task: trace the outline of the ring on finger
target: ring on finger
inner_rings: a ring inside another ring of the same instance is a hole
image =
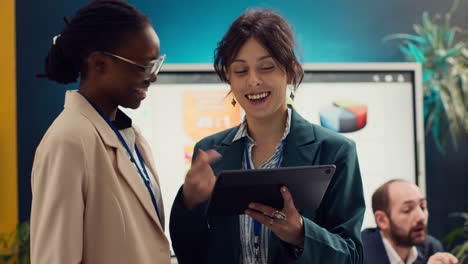
[[[272,213],[271,217],[272,219],[285,220],[287,219],[287,217],[283,212],[279,211],[276,211]]]

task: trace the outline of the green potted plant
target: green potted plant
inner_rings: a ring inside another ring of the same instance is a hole
[[[399,48],[407,60],[421,63],[423,70],[424,104],[424,117],[426,134],[431,134],[439,151],[445,153],[447,142],[451,140],[453,147],[457,150],[460,139],[468,134],[468,35],[468,30],[450,26],[450,22],[452,15],[458,7],[460,0],[455,0],[450,9],[443,17],[437,13],[432,19],[426,11],[422,16],[422,24],[412,26],[417,34],[393,34],[385,37],[384,41],[395,39],[402,41]],[[456,43],[456,33],[461,33],[461,40]]]
[[[444,237],[443,241],[446,246],[448,250],[450,250],[452,254],[458,258],[460,264],[468,264],[468,213],[453,213],[448,216],[451,217],[459,217],[464,219],[464,224],[460,227],[453,230],[448,234]]]
[[[29,222],[18,223],[16,230],[10,233],[4,233],[0,234],[0,263],[17,264],[30,264],[30,227]]]

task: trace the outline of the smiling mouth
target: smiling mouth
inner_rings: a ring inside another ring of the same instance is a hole
[[[272,92],[261,92],[263,93],[249,94],[245,95],[246,98],[253,102],[260,102],[265,100],[271,93]]]

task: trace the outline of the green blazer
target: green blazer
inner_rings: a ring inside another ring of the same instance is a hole
[[[286,167],[327,164],[335,164],[337,169],[319,208],[315,211],[309,210],[300,211],[304,221],[305,237],[303,254],[299,257],[294,256],[294,252],[290,245],[280,240],[273,232],[269,244],[269,263],[363,263],[363,252],[360,233],[365,207],[362,184],[357,156],[354,141],[331,131],[310,123],[293,110],[290,131],[286,139],[283,160],[280,167]],[[239,216],[205,217],[206,202],[189,211],[182,205],[181,188],[175,200],[171,211],[170,224],[170,232],[173,248],[180,264],[193,263],[234,263],[239,264],[240,249]],[[222,155],[222,159],[211,165],[215,175],[219,175],[222,170],[241,169],[244,148],[242,140],[231,142],[239,128],[238,126],[205,138],[196,144],[194,151],[194,159],[198,149],[214,149]]]

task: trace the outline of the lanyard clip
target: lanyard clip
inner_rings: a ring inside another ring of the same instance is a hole
[[[257,260],[259,257],[259,238],[261,238],[257,235],[255,235],[254,238],[254,253]]]

